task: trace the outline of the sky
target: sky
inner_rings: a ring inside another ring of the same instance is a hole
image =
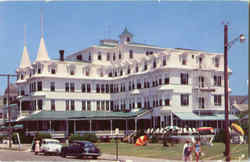
[[[234,2],[230,1],[226,2],[217,1],[209,2],[193,2],[145,1],[137,2],[133,1],[89,2],[56,2],[50,1],[48,2],[0,2],[0,65],[1,73],[8,73],[15,74],[16,69],[19,65],[24,45],[24,25],[26,25],[26,43],[31,62],[35,61],[39,45],[41,33],[40,22],[41,8],[44,16],[44,22],[43,26],[45,43],[50,58],[59,58],[58,50],[65,49],[65,56],[81,50],[98,43],[99,45],[99,40],[105,38],[118,39],[118,36],[126,26],[130,32],[134,34],[134,41],[158,46],[168,48],[183,48],[200,50],[208,52],[214,52],[223,54],[224,32],[224,28],[223,23],[229,23],[229,41],[243,33],[247,39],[243,44],[236,42],[229,51],[228,54],[229,67],[233,70],[229,85],[232,90],[232,95],[247,95],[248,93],[248,26],[248,2]],[[0,94],[2,94],[7,85],[6,78],[0,78]],[[16,80],[12,79],[13,83]]]

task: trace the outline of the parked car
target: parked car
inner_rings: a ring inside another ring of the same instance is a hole
[[[59,140],[55,139],[45,138],[47,139],[42,139],[40,150],[40,152],[44,153],[45,154],[51,154],[56,153],[54,154],[59,154],[61,153],[62,145],[61,145]]]
[[[93,159],[97,159],[101,154],[100,150],[92,143],[88,141],[73,141],[68,145],[70,146],[66,146],[62,147],[61,152],[61,156],[65,157],[68,156],[88,157],[92,157]]]

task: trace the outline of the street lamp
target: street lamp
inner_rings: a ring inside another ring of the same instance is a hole
[[[228,64],[227,55],[228,49],[230,49],[233,44],[237,41],[240,40],[241,43],[244,42],[245,38],[246,37],[242,34],[234,39],[232,41],[228,42],[228,25],[226,24],[224,24],[224,84],[225,102],[225,133],[226,137],[225,146],[225,152],[226,160],[227,162],[230,161],[230,139],[228,125],[228,113],[229,115],[228,108]]]

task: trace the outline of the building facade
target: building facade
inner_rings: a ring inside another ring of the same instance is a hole
[[[133,42],[133,34],[126,29],[119,35],[119,40],[102,39],[98,45],[94,45],[81,51],[71,54],[65,57],[62,49],[59,53],[59,59],[50,59],[42,36],[36,60],[31,64],[26,45],[24,47],[21,62],[19,67],[16,71],[18,76],[16,83],[18,90],[20,110],[20,122],[26,119],[34,113],[45,112],[50,113],[63,112],[67,113],[75,112],[98,113],[102,112],[111,113],[122,113],[124,114],[144,110],[149,112],[140,117],[140,119],[148,119],[150,123],[141,128],[153,127],[156,128],[172,125],[197,127],[201,126],[210,125],[216,127],[223,127],[223,119],[215,115],[224,113],[224,66],[223,54],[217,53],[210,53],[196,50],[163,48],[156,46]],[[214,115],[212,118],[207,117]]]

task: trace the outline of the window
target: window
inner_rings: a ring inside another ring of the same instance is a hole
[[[121,68],[120,72],[120,76],[124,75],[123,74],[123,70]]]
[[[214,79],[214,86],[221,86],[222,85],[221,82],[221,76],[216,76],[215,74]]]
[[[91,91],[91,85],[89,84],[87,84],[87,92],[90,93]]]
[[[110,59],[110,53],[107,53],[107,61],[111,60]]]
[[[89,53],[88,59],[90,62],[92,58],[91,57],[91,53]]]
[[[75,101],[73,100],[71,100],[71,111],[74,111],[75,109]]]
[[[69,83],[67,81],[65,84],[65,92],[69,92]]]
[[[140,80],[137,80],[137,89],[141,89],[141,84]]]
[[[156,68],[156,60],[154,60],[153,63],[153,68]]]
[[[103,83],[101,86],[101,93],[104,93],[105,91],[105,87]]]
[[[39,75],[40,73],[41,75],[41,68],[39,67],[37,71]]]
[[[130,59],[133,59],[133,50],[129,50],[129,55]]]
[[[70,83],[70,91],[73,92],[75,91],[75,84],[74,83]]]
[[[115,53],[113,53],[113,61],[115,61],[116,57]]]
[[[42,81],[39,81],[37,84],[37,89],[38,91],[42,91]]]
[[[106,111],[109,111],[109,101],[106,101]]]
[[[215,67],[219,67],[219,58],[217,57],[215,57]]]
[[[214,105],[219,106],[221,106],[221,102],[222,104],[221,99],[221,95],[214,95]]]
[[[159,81],[159,85],[162,85],[162,79],[160,77]]]
[[[182,94],[181,97],[181,104],[182,106],[186,106],[189,105],[189,95],[187,94]]]
[[[111,77],[112,77],[112,72],[109,72],[108,76]]]
[[[99,84],[96,84],[96,93],[100,93],[100,89]]]
[[[128,67],[127,72],[127,74],[130,74],[131,70],[129,65]]]
[[[102,59],[101,54],[101,52],[98,52],[98,60],[101,60]]]
[[[104,111],[105,109],[105,101],[101,101],[101,110]]]
[[[110,93],[113,93],[113,84],[111,84],[110,87]]]
[[[136,66],[136,72],[140,71],[139,70],[139,68],[137,64]]]
[[[51,69],[51,74],[56,74],[56,69],[54,68]]]
[[[201,65],[203,60],[203,58],[201,57],[199,57],[199,65]]]
[[[67,100],[65,101],[66,107],[66,111],[69,111],[69,100]]]
[[[55,82],[50,82],[50,91],[55,91]]]
[[[165,106],[169,106],[170,104],[170,99],[165,99]]]
[[[51,111],[55,111],[55,100],[51,99],[53,100],[50,100],[51,104]]]
[[[181,73],[181,84],[183,84],[187,85],[188,83],[188,73]]]
[[[77,60],[82,61],[82,55],[78,55],[77,58]]]
[[[82,111],[86,111],[86,101],[82,101]]]
[[[21,96],[24,96],[25,95],[25,91],[23,90],[21,90]]]
[[[87,101],[87,108],[89,112],[91,109],[91,102],[89,101]]]
[[[38,100],[38,109],[41,110],[42,110],[43,104],[43,100]]]
[[[144,65],[144,70],[147,70],[147,62],[145,62]]]
[[[164,84],[169,84],[170,81],[168,80],[170,80],[168,76],[166,76],[164,80]]]
[[[100,112],[100,101],[97,101],[97,108],[96,106],[98,112],[99,110]]]
[[[86,88],[85,84],[81,84],[81,90],[83,93],[86,92]]]
[[[70,69],[70,75],[74,75],[75,73],[74,69]]]
[[[186,57],[183,57],[182,60],[182,65],[186,65],[187,64],[187,60]]]
[[[126,39],[127,42],[130,42],[130,38],[128,36]]]
[[[122,57],[120,50],[119,53],[119,59],[123,58]]]
[[[87,68],[85,72],[86,72],[86,76],[89,76],[89,69]]]
[[[203,97],[199,97],[199,108],[205,108],[205,98]]]
[[[166,56],[164,56],[163,59],[163,63],[162,63],[164,67],[166,64]]]
[[[203,89],[204,85],[204,77],[202,76],[200,76],[198,77],[199,81],[199,87],[202,87]]]

